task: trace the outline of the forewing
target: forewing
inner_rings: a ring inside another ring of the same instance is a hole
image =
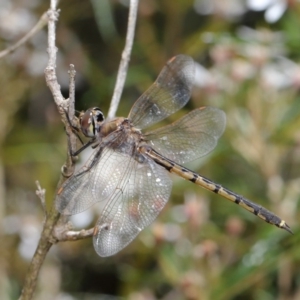
[[[94,151],[87,163],[63,184],[56,198],[56,207],[58,211],[65,215],[71,215],[79,213],[87,209],[97,202],[107,200],[113,193],[120,184],[127,171],[128,166],[130,162],[130,158],[127,154],[113,151],[108,143],[104,149],[100,146]],[[115,139],[111,142],[122,144],[123,138],[117,135]]]
[[[95,227],[94,240],[94,246],[97,253],[103,257],[114,255],[126,246],[138,235],[140,231],[153,222],[168,200],[170,195],[172,183],[167,172],[161,166],[157,165],[147,157],[141,156],[144,159],[138,161],[132,158],[128,166],[128,172],[121,183],[107,202],[106,206]]]
[[[184,106],[189,100],[194,79],[194,62],[191,57],[183,55],[178,55],[169,60],[151,87],[136,101],[131,110],[128,118],[131,119],[134,126],[140,129],[142,129],[150,126],[172,114]]]
[[[226,123],[226,117],[224,112],[216,108],[210,107],[204,107],[194,110],[182,117],[182,118],[171,124],[153,131],[145,134],[144,137],[149,145],[150,145],[161,154],[170,159],[181,164],[195,159],[205,155],[211,151],[216,146],[218,138],[221,136],[224,131]]]

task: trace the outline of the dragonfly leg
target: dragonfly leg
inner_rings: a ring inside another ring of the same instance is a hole
[[[102,153],[103,149],[103,147],[101,147],[97,152],[95,156],[93,158],[91,162],[83,171],[79,173],[74,175],[75,176],[80,176],[85,173],[91,170],[92,167],[96,164],[100,157]],[[82,149],[84,147],[83,145]],[[86,145],[85,149],[87,147]]]

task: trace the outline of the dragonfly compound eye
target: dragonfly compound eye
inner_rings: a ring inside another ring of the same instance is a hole
[[[95,135],[95,124],[93,116],[93,111],[90,109],[87,110],[87,111],[82,114],[80,120],[81,130],[84,135],[88,137],[94,137]]]
[[[95,120],[97,123],[102,122],[103,122],[105,118],[104,117],[104,116],[103,112],[97,107],[95,107],[92,109]]]

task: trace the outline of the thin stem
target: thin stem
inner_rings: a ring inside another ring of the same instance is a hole
[[[24,44],[33,36],[39,31],[47,24],[48,20],[48,14],[46,11],[41,17],[34,27],[22,38],[17,42],[13,45],[9,46],[8,48],[1,51],[0,54],[0,58],[2,58],[7,55],[13,52],[18,48]]]
[[[74,118],[75,114],[75,80],[76,72],[75,68],[73,64],[71,64],[70,67],[69,74],[70,78],[69,87],[69,106],[68,111],[65,111],[65,117],[68,118],[67,123],[65,123],[66,127],[65,125],[68,141],[68,152],[66,164],[63,166],[62,171],[64,177],[69,177],[73,174],[75,167],[75,161],[74,156],[70,154],[76,152],[76,147],[77,137],[74,133],[72,127],[73,124],[71,124]]]
[[[51,9],[48,10],[48,16],[49,20],[48,25],[48,53],[49,57],[48,64],[45,71],[46,82],[54,98],[56,104],[62,117],[64,116],[68,106],[68,101],[65,100],[61,93],[60,86],[57,81],[56,72],[56,58],[57,48],[55,44],[56,34],[56,24],[55,24],[57,20],[59,15],[57,9],[52,9],[53,5],[57,1],[51,0]]]
[[[40,269],[49,250],[55,241],[51,240],[52,231],[59,218],[59,214],[52,210],[47,218],[42,231],[40,240],[39,241],[38,246],[33,257],[26,275],[25,281],[20,298],[20,300],[28,300],[32,299],[36,287],[38,276]]]
[[[70,119],[71,120],[72,120],[75,114],[75,79],[76,73],[75,66],[72,64],[70,64],[70,68],[69,73],[70,77],[69,88],[69,108],[68,112]]]
[[[52,231],[60,216],[53,206],[51,211],[46,215],[46,219],[37,248],[30,264],[20,298],[22,300],[28,300],[32,299],[36,286],[39,272],[46,256],[49,250],[55,241],[52,235]],[[60,109],[61,115],[64,115],[64,111],[63,106],[65,101],[61,93],[59,84],[57,82],[55,68],[57,50],[55,46],[55,22],[57,21],[58,15],[56,8],[57,0],[51,0],[51,9],[49,9],[47,13],[48,17],[48,50],[49,58],[48,65],[45,71],[46,77],[46,81],[52,93],[56,103]]]
[[[130,59],[135,31],[137,15],[138,5],[139,0],[130,0],[130,4],[128,22],[126,38],[125,46],[122,55],[121,61],[119,66],[116,84],[114,90],[113,95],[108,113],[108,119],[114,118],[118,107],[124,86],[125,81],[127,73],[128,66]]]

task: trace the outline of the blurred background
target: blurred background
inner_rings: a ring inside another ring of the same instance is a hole
[[[215,150],[207,156],[186,166],[271,210],[282,217],[292,228],[294,235],[267,224],[235,205],[190,183],[174,177],[174,184],[170,201],[153,225],[143,231],[134,242],[118,254],[110,258],[100,258],[94,251],[91,239],[74,242],[66,242],[53,246],[42,268],[35,299],[130,299],[134,300],[155,299],[300,299],[300,234],[299,229],[300,165],[300,34],[300,2],[296,0],[185,0],[179,1],[157,0],[140,0],[135,40],[125,88],[118,112],[118,116],[127,116],[133,103],[153,82],[167,60],[178,53],[192,56],[197,64],[192,100],[178,113],[164,123],[172,121],[197,107],[208,105],[223,109],[227,116],[227,127]],[[35,193],[37,178],[46,190],[47,207],[52,205],[55,190],[66,155],[66,140],[64,129],[45,81],[44,72],[47,62],[47,33],[46,26],[24,45],[0,60],[0,236],[0,299],[18,299],[29,263],[37,245],[44,219],[43,209]],[[96,105],[107,113],[124,44],[128,12],[129,0],[62,0],[58,6],[61,10],[57,30],[57,74],[64,96],[68,97],[68,65],[73,63],[77,71],[76,84],[76,110],[83,110]],[[2,0],[0,4],[0,51],[16,42],[30,30],[49,6],[48,1],[34,0]],[[92,227],[99,213],[96,208],[71,218],[77,229]]]

